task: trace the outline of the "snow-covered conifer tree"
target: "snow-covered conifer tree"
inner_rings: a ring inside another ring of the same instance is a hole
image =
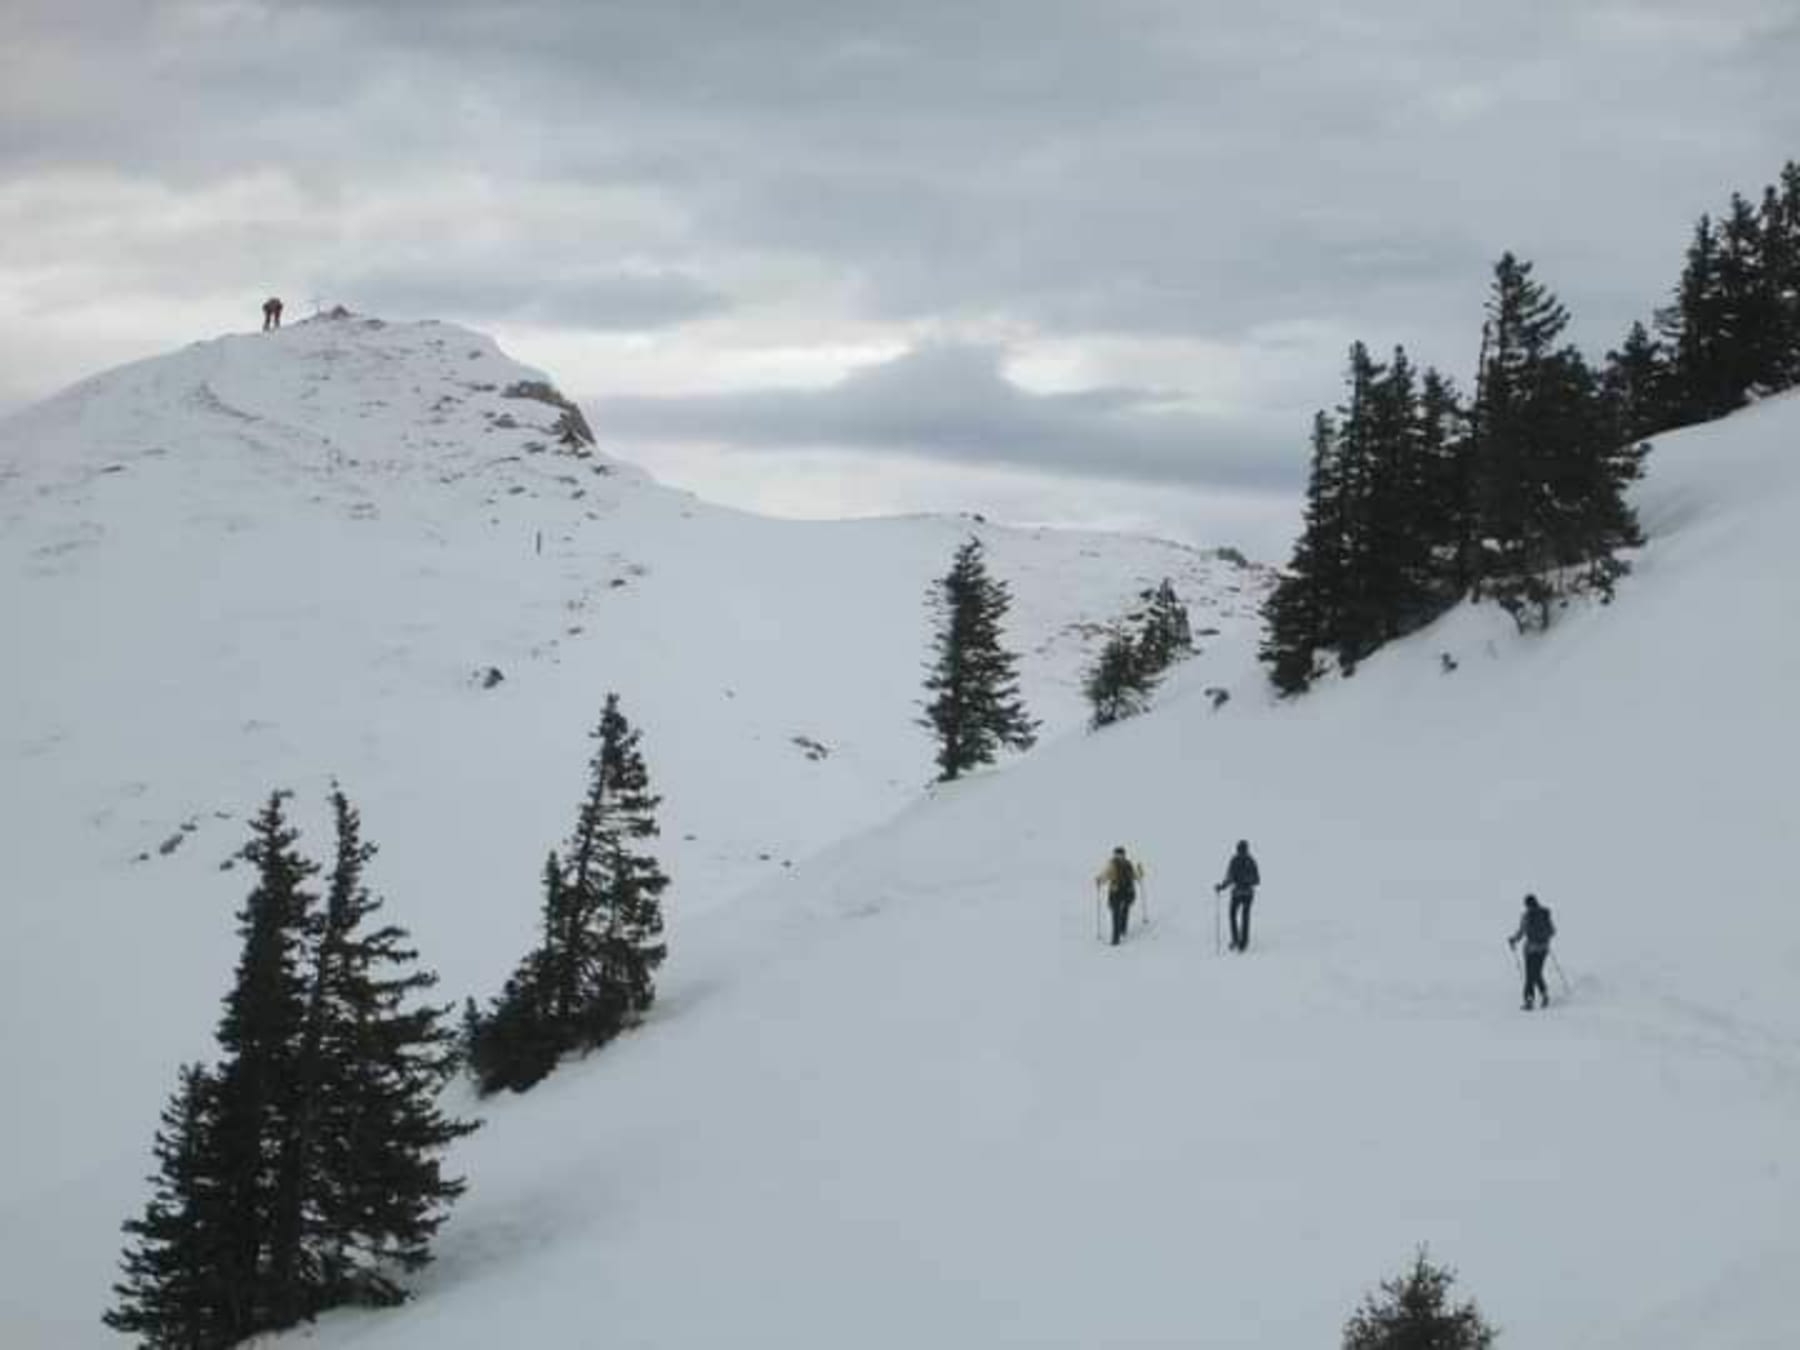
[[[953,780],[969,769],[992,762],[1002,746],[1025,751],[1034,744],[1037,725],[1026,712],[1018,687],[1015,656],[1002,644],[1002,624],[1011,599],[1007,585],[988,575],[981,541],[971,538],[958,549],[949,572],[935,583],[930,596],[939,621],[935,657],[928,670],[926,690],[931,695],[920,723],[935,732],[938,744],[936,759],[940,782]]]

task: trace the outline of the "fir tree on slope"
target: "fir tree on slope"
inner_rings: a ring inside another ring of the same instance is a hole
[[[669,881],[655,858],[637,847],[658,834],[654,814],[661,801],[651,790],[637,732],[619,710],[617,696],[609,694],[594,738],[599,743],[590,764],[589,783],[573,832],[560,855],[553,852],[545,864],[541,944],[523,960],[488,1013],[473,1029],[471,1063],[483,1093],[506,1087],[522,1091],[546,1075],[565,1051],[595,1048],[638,1021],[654,1002],[654,973],[666,956],[660,898]]]
[[[1439,535],[1433,512],[1441,506],[1435,476],[1442,468],[1427,445],[1428,424],[1421,412],[1418,376],[1403,347],[1396,347],[1386,366],[1373,363],[1358,343],[1352,348],[1352,384],[1361,388],[1354,407],[1345,410],[1343,425],[1355,429],[1356,456],[1349,516],[1351,530],[1349,602],[1337,651],[1346,670],[1377,648],[1425,624],[1441,610]]]
[[[1657,325],[1671,356],[1670,412],[1674,425],[1685,425],[1721,416],[1740,405],[1741,393],[1730,388],[1725,349],[1723,301],[1719,279],[1719,242],[1712,218],[1703,214],[1696,224],[1672,305],[1657,313]]]
[[[1433,369],[1418,374],[1403,348],[1396,348],[1391,363],[1377,363],[1359,341],[1350,348],[1346,375],[1347,397],[1334,418],[1322,412],[1316,416],[1304,528],[1289,567],[1264,607],[1266,638],[1261,653],[1279,690],[1287,695],[1306,688],[1318,670],[1321,653],[1332,655],[1347,674],[1374,649],[1427,623],[1460,594],[1470,558],[1468,513],[1463,506],[1469,483],[1467,436],[1453,386]]]
[[[969,769],[992,762],[1001,746],[1027,751],[1035,742],[1036,723],[1026,713],[1019,693],[1015,656],[1001,645],[1001,626],[1010,603],[1008,587],[987,574],[981,541],[971,538],[958,549],[950,571],[935,583],[930,597],[941,623],[935,640],[936,656],[929,669],[925,690],[932,695],[920,724],[934,731],[938,740],[937,763],[940,781],[952,781]]]
[[[1181,601],[1171,581],[1166,578],[1144,598],[1148,601],[1136,643],[1140,665],[1154,676],[1193,651],[1192,631],[1187,608]]]
[[[238,917],[244,950],[217,1035],[224,1058],[214,1072],[217,1115],[209,1153],[219,1211],[216,1222],[218,1273],[225,1304],[222,1320],[233,1340],[283,1324],[301,1278],[298,1247],[284,1240],[295,1221],[282,1207],[298,1212],[288,1168],[302,1104],[300,1059],[308,1009],[305,957],[318,932],[315,896],[303,885],[319,868],[296,852],[297,832],[287,825],[280,792],[273,794],[252,826],[252,839],[241,855],[256,868],[257,882]]]
[[[1613,582],[1628,569],[1616,551],[1642,543],[1636,520],[1624,496],[1626,485],[1641,475],[1642,445],[1615,445],[1596,377],[1575,348],[1556,345],[1569,317],[1555,297],[1531,277],[1531,265],[1507,253],[1496,266],[1484,334],[1484,356],[1473,415],[1477,518],[1482,546],[1479,562],[1481,592],[1497,600],[1524,626],[1545,626],[1569,571],[1575,588],[1592,588],[1610,598]]]
[[[544,898],[541,907],[541,935],[539,944],[519,963],[486,1013],[466,1022],[467,1062],[482,1095],[505,1089],[525,1091],[551,1072],[566,1045],[551,1014],[548,966],[566,920],[559,897],[562,864],[554,852],[549,855],[543,873]]]
[[[118,1304],[102,1316],[106,1326],[139,1337],[142,1345],[202,1348],[229,1344],[234,1337],[224,1320],[225,1300],[216,1259],[218,1210],[209,1169],[215,1104],[214,1085],[203,1067],[191,1064],[182,1070],[180,1087],[164,1111],[153,1149],[160,1172],[149,1179],[154,1189],[141,1217],[125,1221],[122,1229],[135,1241],[120,1261],[125,1278],[113,1288]]]
[[[1311,441],[1312,451],[1303,528],[1289,565],[1263,607],[1265,638],[1258,655],[1270,668],[1272,681],[1281,693],[1289,695],[1305,690],[1317,673],[1317,651],[1329,645],[1340,628],[1346,566],[1346,533],[1338,438],[1334,422],[1323,410],[1315,415]]]
[[[1189,614],[1167,577],[1156,588],[1140,593],[1144,607],[1130,616],[1137,626],[1136,636],[1123,630],[1110,635],[1084,679],[1083,689],[1092,709],[1089,726],[1096,729],[1144,711],[1161,675],[1176,661],[1194,650]]]
[[[1157,678],[1145,659],[1141,644],[1125,633],[1115,633],[1108,640],[1085,678],[1083,687],[1092,709],[1090,725],[1096,729],[1138,714],[1146,707]]]
[[[1758,205],[1734,192],[1722,217],[1703,215],[1695,226],[1672,304],[1658,311],[1655,319],[1667,351],[1664,425],[1683,425],[1719,418],[1752,398],[1800,385],[1800,163],[1788,162],[1775,183],[1765,186]]]
[[[1412,1268],[1397,1278],[1381,1282],[1379,1295],[1368,1296],[1343,1329],[1342,1350],[1490,1350],[1498,1333],[1485,1321],[1473,1300],[1452,1307],[1449,1295],[1455,1272],[1431,1264],[1423,1248],[1416,1255]]]
[[[1416,440],[1423,479],[1419,526],[1425,536],[1436,609],[1440,611],[1467,595],[1474,581],[1478,543],[1474,508],[1474,464],[1467,412],[1452,381],[1433,368],[1427,366],[1420,380]]]
[[[142,1220],[126,1222],[125,1231],[141,1240],[123,1259],[128,1280],[115,1288],[121,1303],[104,1316],[109,1326],[142,1335],[144,1346],[223,1347],[280,1324],[277,1312],[298,1261],[291,1252],[280,1267],[273,1253],[282,1224],[279,1201],[299,1107],[297,1068],[307,1006],[302,960],[316,929],[312,897],[303,882],[318,869],[294,850],[297,836],[284,819],[283,793],[275,793],[252,824],[252,839],[241,855],[256,867],[257,881],[238,916],[243,949],[217,1036],[226,1058],[211,1072],[189,1069],[156,1145],[163,1176]]]
[[[363,870],[377,849],[362,839],[360,816],[339,789],[330,798],[336,830],[336,850],[315,964],[309,1040],[318,1064],[307,1074],[314,1088],[307,1211],[315,1253],[317,1305],[393,1305],[407,1297],[392,1272],[412,1273],[431,1261],[429,1243],[466,1183],[444,1176],[438,1154],[478,1125],[445,1117],[436,1098],[457,1067],[456,1034],[448,1024],[449,1008],[415,1001],[438,982],[435,973],[419,969],[405,930],[390,923],[368,926],[382,905],[363,885]]]

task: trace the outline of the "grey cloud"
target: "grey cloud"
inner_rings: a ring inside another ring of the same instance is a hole
[[[1231,7],[1160,0],[921,0],[881,6],[821,0],[584,3],[562,0],[13,0],[0,56],[0,191],[76,169],[199,195],[223,179],[273,173],[315,207],[309,224],[239,222],[224,249],[204,219],[155,233],[99,229],[77,266],[58,261],[59,228],[8,229],[7,250],[32,260],[21,285],[54,299],[123,274],[153,286],[167,259],[242,256],[239,273],[312,279],[367,306],[595,328],[664,326],[730,308],[750,347],[762,307],[780,310],[787,345],[807,315],[1014,335],[1196,337],[1245,346],[1269,323],[1324,323],[1467,373],[1488,263],[1506,247],[1530,257],[1575,313],[1579,340],[1598,351],[1665,296],[1694,215],[1769,178],[1800,143],[1800,14],[1784,0],[1525,0],[1489,7],[1397,0],[1338,7],[1297,0]],[[424,228],[426,249],[476,234],[523,270],[411,256],[402,245]],[[1335,397],[1335,369],[1313,353],[1316,404]],[[436,186],[445,201],[426,217],[407,198]],[[591,205],[595,193],[630,207],[607,215]],[[1246,423],[1293,410],[1244,408]],[[332,228],[372,204],[374,221]],[[524,209],[568,197],[568,210]]]
[[[651,330],[726,311],[730,302],[723,293],[684,273],[666,271],[593,273],[544,267],[523,256],[442,267],[394,267],[332,282],[333,288],[369,311],[405,317],[439,317],[478,323],[509,319],[606,331]]]
[[[1053,393],[1034,393],[1005,377],[1003,351],[995,346],[934,342],[887,362],[862,367],[826,389],[776,389],[682,397],[611,397],[590,403],[601,440],[704,442],[760,453],[818,449],[894,452],[966,465],[1014,466],[1087,477],[1242,488],[1294,488],[1303,463],[1285,419],[1212,416],[1186,409],[1164,391],[1117,387]]]

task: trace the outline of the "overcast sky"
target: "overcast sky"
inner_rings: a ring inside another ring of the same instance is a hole
[[[707,495],[775,511],[809,514],[964,507],[1024,519],[1136,525],[1284,554],[1312,409],[1336,400],[1345,345],[1359,337],[1467,376],[1490,262],[1507,247],[1529,257],[1576,315],[1576,336],[1597,354],[1666,295],[1695,216],[1767,181],[1800,149],[1800,4],[1793,0],[1357,0],[1089,0],[511,0],[0,0],[0,407],[38,396],[101,367],[255,323],[265,293],[396,317],[451,318],[489,331],[584,403],[605,445]]]

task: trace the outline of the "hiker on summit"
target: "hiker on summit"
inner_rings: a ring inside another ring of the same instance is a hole
[[[1136,898],[1138,884],[1145,874],[1142,865],[1129,859],[1124,846],[1117,846],[1096,878],[1096,888],[1105,888],[1112,919],[1111,945],[1118,945],[1126,933],[1129,911]]]
[[[1246,841],[1240,839],[1229,862],[1225,877],[1215,888],[1215,894],[1229,887],[1231,892],[1230,911],[1231,948],[1235,951],[1247,951],[1249,943],[1250,913],[1255,891],[1260,884],[1259,869]]]
[[[1523,1010],[1531,1010],[1534,1005],[1534,991],[1541,1006],[1548,1007],[1548,991],[1543,972],[1549,954],[1551,941],[1556,931],[1549,909],[1539,903],[1534,894],[1524,896],[1524,909],[1517,929],[1507,942],[1516,951],[1520,940],[1524,941],[1524,973]]]
[[[280,328],[283,303],[278,297],[270,297],[264,301],[262,306],[263,324],[263,331],[266,332]]]

